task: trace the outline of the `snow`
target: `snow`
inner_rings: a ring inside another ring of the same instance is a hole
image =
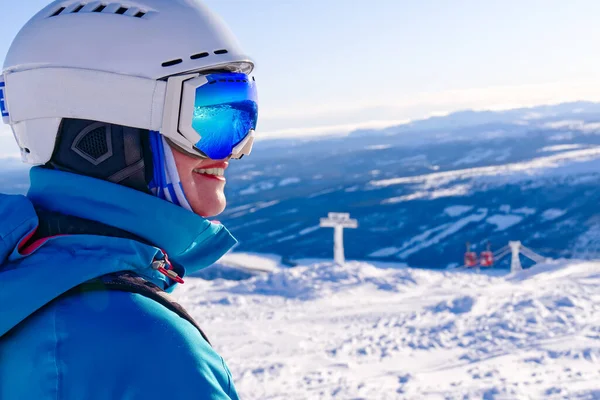
[[[496,231],[500,231],[505,230],[517,224],[522,221],[523,217],[515,215],[493,215],[486,219],[486,222],[491,224],[496,225]]]
[[[501,150],[496,154],[499,154],[495,157],[495,161],[501,162],[499,161],[504,161],[510,157],[512,153],[510,148],[506,148]]]
[[[545,124],[544,123],[544,127],[552,129],[564,129],[562,128],[570,129],[574,129],[583,125],[585,121],[577,120],[561,120],[559,121],[550,122]]]
[[[393,204],[415,200],[422,199],[434,199],[446,197],[454,197],[463,196],[469,193],[471,186],[469,185],[457,185],[447,188],[430,191],[418,191],[409,195],[405,195],[391,198],[385,199],[380,204]]]
[[[423,249],[439,243],[447,237],[452,235],[472,223],[482,221],[487,215],[487,209],[480,209],[476,212],[452,223],[442,225],[438,227],[429,230],[419,235],[414,237],[409,241],[403,244],[397,257],[401,259],[405,259],[411,255]]]
[[[318,230],[321,227],[318,225],[314,225],[316,226],[309,227],[302,230],[297,234],[300,236],[306,235],[308,234]]]
[[[382,145],[371,145],[366,147],[365,149],[368,150],[383,150],[391,148],[392,146],[388,144],[384,144]]]
[[[576,254],[578,258],[587,259],[596,259],[600,258],[600,224],[592,224],[589,229],[582,234],[578,236],[573,246],[573,254]]]
[[[500,211],[506,213],[510,213],[511,209],[511,206],[506,204],[505,205],[501,205],[499,208]]]
[[[401,248],[393,247],[387,247],[378,250],[369,254],[369,257],[388,257],[393,255],[397,253],[401,250]]]
[[[456,206],[451,206],[444,209],[444,213],[451,217],[456,217],[461,215],[473,209],[473,206],[455,205]]]
[[[279,203],[279,200],[275,200],[271,201],[265,202],[260,202],[254,205],[249,211],[251,213],[253,213],[259,210],[264,209],[270,207]]]
[[[567,129],[571,130],[580,131],[584,133],[595,133],[600,130],[600,123],[596,122],[586,122],[582,120],[563,120],[561,121],[556,121],[544,124],[545,127],[552,129]]]
[[[573,132],[569,132],[565,133],[562,133],[553,135],[549,137],[550,142],[551,141],[555,141],[572,140],[575,136]]]
[[[537,211],[537,210],[532,208],[526,207],[520,207],[522,208],[512,210],[514,213],[526,215],[534,215]]]
[[[275,187],[274,183],[270,182],[259,182],[257,183],[252,185],[247,188],[240,191],[240,194],[244,195],[255,194],[259,193],[259,192],[272,189]]]
[[[550,221],[558,218],[566,214],[566,210],[556,209],[552,208],[554,209],[549,209],[544,211],[542,214],[542,218],[545,220]]]
[[[326,189],[315,193],[307,197],[309,199],[321,196],[335,192],[339,188],[334,188],[330,189]]]
[[[279,186],[287,186],[293,184],[299,183],[301,181],[299,178],[295,177],[292,177],[283,179],[279,182]]]
[[[288,236],[278,239],[277,242],[279,243],[292,240],[297,238],[297,235],[288,235]]]
[[[233,267],[237,267],[246,269],[250,269],[260,271],[267,271],[272,272],[278,269],[280,265],[281,257],[276,255],[249,253],[240,253],[230,252],[217,261],[217,264]]]
[[[554,152],[579,149],[585,146],[578,144],[562,144],[560,145],[546,146],[538,150],[538,152]]]
[[[278,236],[284,232],[284,230],[278,230],[274,231],[267,233],[267,237],[273,237]]]
[[[522,117],[522,120],[535,120],[540,119],[544,117],[544,114],[537,112],[531,112]]]
[[[599,399],[600,321],[600,262],[561,261],[538,266],[513,275],[494,276],[469,272],[422,270],[406,268],[378,268],[366,263],[350,262],[340,267],[326,261],[289,269],[276,268],[273,273],[265,274],[240,282],[190,278],[173,293],[204,327],[217,351],[227,360],[242,399],[492,399]]]
[[[480,162],[491,158],[495,154],[494,150],[482,148],[476,148],[468,153],[466,156],[460,159],[453,163],[454,166],[458,166],[468,164],[472,164]]]
[[[514,176],[521,179],[525,178],[530,179],[534,174],[548,173],[548,170],[557,169],[564,173],[572,174],[573,170],[597,172],[598,164],[600,157],[600,146],[590,148],[563,152],[543,157],[535,158],[527,161],[494,166],[489,166],[447,171],[439,172],[416,176],[403,177],[371,181],[370,185],[377,187],[386,187],[404,184],[422,184],[424,188],[438,187],[445,184],[459,180],[478,178],[496,179],[509,176]],[[585,164],[579,168],[577,164]]]

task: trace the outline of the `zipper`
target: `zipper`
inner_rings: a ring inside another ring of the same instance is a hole
[[[152,268],[178,283],[183,284],[185,283],[183,279],[173,270],[173,267],[168,258],[167,254],[163,251],[161,251],[164,258],[162,259],[157,259],[152,262]]]

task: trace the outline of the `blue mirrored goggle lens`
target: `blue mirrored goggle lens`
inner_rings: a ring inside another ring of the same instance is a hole
[[[212,159],[223,159],[231,155],[233,148],[243,140],[251,130],[256,130],[258,111],[256,85],[254,79],[244,74],[238,73],[221,73],[207,75],[208,83],[196,88],[194,111],[192,126],[201,138],[196,144],[196,148]]]

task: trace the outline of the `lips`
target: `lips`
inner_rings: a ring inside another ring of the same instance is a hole
[[[217,168],[226,169],[230,163],[226,161],[219,161],[217,162],[211,163],[207,163],[205,164],[201,163],[194,169],[206,169]]]

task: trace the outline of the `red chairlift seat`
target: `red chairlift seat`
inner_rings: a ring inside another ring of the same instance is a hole
[[[480,255],[480,262],[481,266],[486,267],[492,266],[494,264],[494,260],[493,253],[490,251],[482,251]]]
[[[465,266],[469,267],[473,267],[477,265],[478,261],[477,258],[477,254],[474,252],[468,251],[467,253],[466,251],[464,258],[464,262]]]

